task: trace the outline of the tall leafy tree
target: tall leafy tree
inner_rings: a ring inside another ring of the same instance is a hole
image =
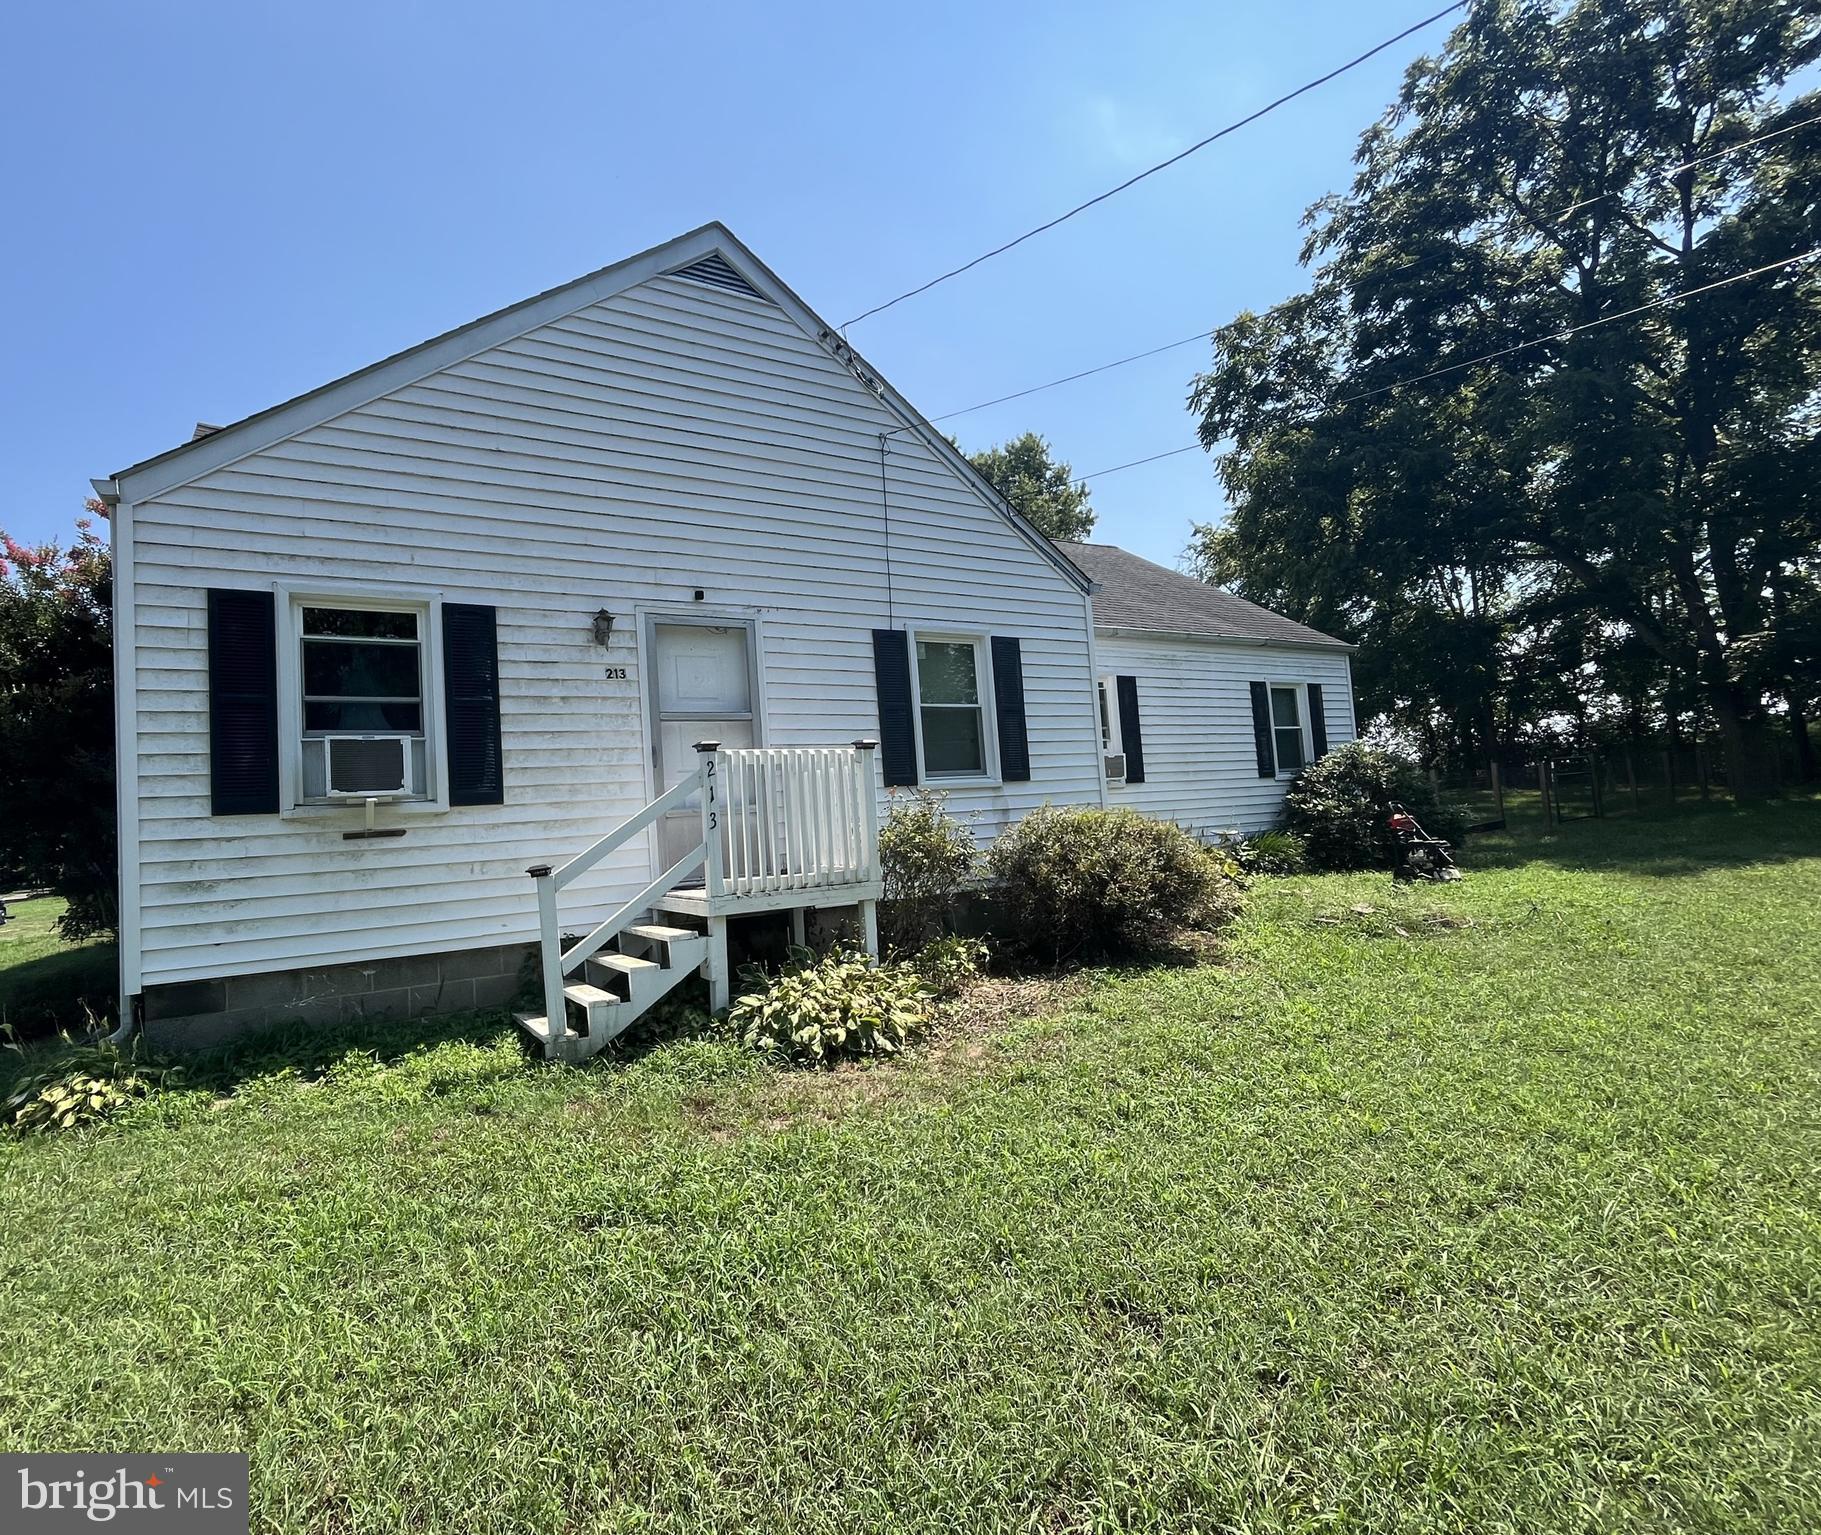
[[[1075,482],[1069,465],[1053,458],[1048,442],[1037,434],[1028,432],[1004,444],[969,455],[972,465],[1014,508],[1050,539],[1080,541],[1089,536],[1095,521],[1086,486]]]
[[[1735,789],[1762,789],[1768,700],[1804,693],[1802,615],[1814,609],[1818,400],[1821,396],[1821,281],[1808,261],[1672,302],[1660,302],[1821,247],[1821,96],[1786,97],[1787,81],[1821,54],[1821,3],[1798,0],[1480,0],[1438,58],[1414,65],[1394,108],[1362,137],[1352,189],[1313,208],[1304,260],[1316,269],[1311,291],[1223,328],[1191,398],[1235,508],[1227,527],[1203,533],[1197,550],[1213,574],[1379,647],[1422,628],[1438,670],[1410,650],[1374,664],[1459,699],[1488,729],[1516,674],[1566,632],[1645,648],[1664,677],[1683,677],[1719,735]],[[1450,670],[1455,655],[1471,659],[1471,678]]]
[[[108,549],[85,520],[73,545],[26,546],[0,532],[0,807],[0,870],[64,894],[70,905],[60,925],[68,938],[112,931],[117,923],[113,697],[111,667],[111,568]]]

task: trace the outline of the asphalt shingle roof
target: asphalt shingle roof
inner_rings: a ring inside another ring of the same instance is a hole
[[[1059,548],[1099,586],[1092,599],[1096,626],[1205,636],[1256,642],[1339,647],[1345,643],[1225,591],[1140,558],[1115,546],[1061,541]]]

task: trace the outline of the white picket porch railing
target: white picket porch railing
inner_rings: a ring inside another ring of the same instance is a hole
[[[842,747],[721,749],[717,742],[698,742],[699,762],[692,773],[578,854],[559,866],[531,866],[538,907],[540,959],[547,1020],[563,1020],[567,979],[653,906],[692,911],[706,918],[711,1006],[723,1008],[729,992],[725,919],[744,911],[855,903],[860,905],[866,947],[876,951],[875,903],[879,885],[877,800],[873,782],[873,741]],[[563,948],[559,896],[567,886],[670,813],[687,808],[695,798],[702,818],[700,839],[656,878],[570,947]],[[678,889],[700,870],[702,883],[682,901]]]
[[[709,896],[771,895],[787,891],[818,892],[877,880],[878,825],[869,743],[857,747],[792,749],[750,748],[723,751],[717,754],[720,797],[726,811],[719,888],[710,886]]]

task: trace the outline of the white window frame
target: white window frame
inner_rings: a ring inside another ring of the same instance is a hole
[[[443,714],[442,593],[338,586],[295,586],[275,583],[277,616],[280,819],[346,818],[350,810],[361,807],[361,799],[302,799],[304,720],[301,668],[302,612],[306,606],[414,613],[418,616],[421,668],[425,793],[387,802],[391,813],[419,814],[449,811],[446,730]]]
[[[1124,776],[1114,778],[1105,771],[1105,762],[1112,757],[1125,755],[1116,674],[1104,674],[1097,679],[1096,692],[1102,754],[1102,777],[1109,789],[1124,789],[1129,779]]]
[[[1272,754],[1276,777],[1281,780],[1291,779],[1311,765],[1314,759],[1312,730],[1307,693],[1307,683],[1263,679],[1267,688],[1267,711],[1270,717]],[[1296,697],[1298,716],[1298,727],[1302,742],[1303,766],[1296,768],[1285,768],[1279,760],[1277,734],[1279,727],[1276,721],[1273,694],[1278,691],[1291,691]]]
[[[940,630],[911,630],[907,632],[910,668],[914,734],[916,746],[919,784],[942,788],[996,786],[1002,783],[997,755],[997,712],[992,687],[989,638],[986,634]],[[923,733],[923,703],[917,652],[919,643],[970,644],[974,654],[977,691],[981,713],[983,771],[978,773],[932,774],[926,769]]]

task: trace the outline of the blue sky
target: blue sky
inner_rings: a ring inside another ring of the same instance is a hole
[[[14,10],[0,95],[9,237],[0,243],[0,274],[12,308],[0,370],[1,528],[28,539],[64,534],[97,476],[183,441],[196,420],[227,422],[710,219],[722,219],[829,321],[837,323],[1126,177],[1429,13],[1434,3],[1291,0],[1272,6],[1225,4],[605,5],[399,0],[378,4],[62,3]],[[1019,250],[851,330],[849,339],[923,410],[934,415],[1187,335],[1297,290],[1301,214],[1312,200],[1347,183],[1356,136],[1392,99],[1406,63],[1445,36],[1441,25]],[[969,450],[1035,428],[1081,473],[1191,442],[1185,395],[1206,348],[1193,347],[947,424]],[[1194,521],[1218,517],[1222,502],[1209,461],[1197,452],[1109,477],[1094,487],[1098,538],[1174,564]]]

